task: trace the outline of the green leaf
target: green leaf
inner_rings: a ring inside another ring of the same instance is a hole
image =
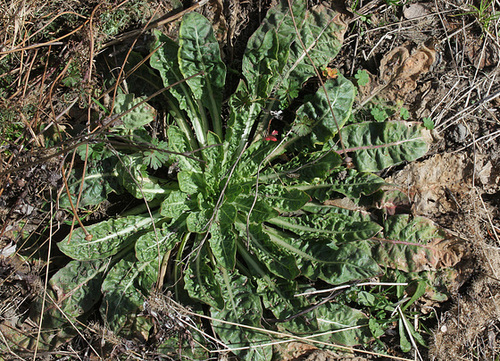
[[[330,240],[326,240],[319,238],[314,241],[303,240],[302,237],[293,237],[287,233],[284,233],[268,227],[264,231],[269,235],[272,242],[281,247],[294,254],[298,267],[305,276],[314,280],[319,278],[332,284],[338,284],[371,277],[375,276],[380,274],[380,269],[376,263],[371,257],[370,250],[365,242],[352,242],[344,244],[338,249]]]
[[[400,113],[401,119],[406,120],[408,120],[410,116],[410,114],[407,108],[402,107],[400,110]]]
[[[147,103],[143,103],[133,110],[122,116],[119,121],[115,122],[117,127],[121,122],[126,130],[132,130],[140,128],[148,124],[154,120],[156,113],[154,108]],[[117,94],[115,98],[113,110],[115,114],[120,114],[127,111],[142,101],[144,99],[140,98],[136,99],[133,94]]]
[[[345,146],[352,155],[353,160],[356,167],[359,171],[368,172],[373,172],[382,170],[390,166],[406,161],[412,161],[424,155],[428,151],[428,146],[423,133],[423,127],[416,123],[402,122],[388,122],[382,123],[370,122],[362,123],[345,126],[342,130],[342,138]]]
[[[202,74],[186,80],[196,100],[200,101],[203,106],[207,108],[212,119],[214,132],[222,138],[221,110],[222,100],[224,90],[226,70],[225,64],[221,61],[219,44],[214,36],[211,23],[199,13],[191,12],[184,16],[179,31],[179,50],[178,55],[179,63],[179,67],[185,78],[193,76],[202,71]],[[201,145],[206,145],[200,139]]]
[[[222,286],[222,294],[227,303],[225,309],[210,308],[212,318],[214,318],[213,325],[214,330],[223,342],[231,348],[236,348],[250,346],[250,349],[236,350],[232,351],[242,360],[247,361],[267,361],[271,360],[272,354],[272,346],[267,346],[263,347],[258,345],[270,342],[271,338],[264,332],[260,332],[244,327],[225,324],[223,321],[231,321],[239,324],[261,328],[262,308],[260,300],[251,284],[250,280],[246,277],[241,275],[236,271],[229,273],[223,270],[217,274],[217,280]]]
[[[425,117],[421,120],[423,121],[423,125],[426,129],[431,130],[433,130],[435,126],[434,121],[429,117]]]
[[[144,340],[148,339],[149,330],[152,326],[152,321],[143,316],[140,316],[143,304],[146,299],[145,295],[149,293],[155,282],[158,274],[157,270],[154,266],[156,262],[148,263],[136,263],[131,257],[120,261],[110,270],[103,283],[101,289],[104,296],[100,309],[101,316],[107,321],[107,325],[116,333],[123,336],[128,337],[134,336]]]
[[[288,184],[298,184],[297,188],[300,189],[300,185],[309,184],[307,183],[321,185],[324,180],[340,165],[342,164],[342,159],[337,153],[329,151],[320,151],[322,152],[302,153],[292,159],[283,166],[277,166],[272,170],[267,172],[261,179],[264,181],[268,179],[274,179],[279,176],[282,182],[286,182]]]
[[[373,236],[381,230],[381,227],[376,223],[368,221],[358,221],[349,216],[340,214],[331,213],[329,214],[305,214],[300,216],[288,217],[278,217],[268,220],[269,223],[295,233],[305,240],[313,240],[320,239],[327,240],[333,245],[340,243],[367,239]]]
[[[212,217],[212,212],[209,208],[208,210],[194,211],[190,212],[186,220],[186,224],[189,232],[200,233],[204,233],[208,231],[209,223],[211,215]]]
[[[337,12],[320,5],[307,10],[305,2],[295,1],[290,10],[287,1],[282,1],[281,5],[269,10],[265,19],[262,24],[249,40],[243,62],[242,71],[248,83],[251,94],[256,98],[270,98],[276,89],[278,99],[287,103],[297,95],[304,82],[309,78],[316,75],[314,68],[310,63],[309,56],[317,67],[325,66],[333,59],[340,49],[346,25],[339,20]],[[304,47],[307,51],[307,57]]]
[[[181,191],[190,195],[194,195],[199,192],[206,191],[206,184],[204,174],[202,173],[187,171],[182,171],[177,174],[178,181],[179,183],[179,187]]]
[[[318,308],[315,313],[318,320],[319,332],[326,332],[340,330],[337,332],[315,338],[324,342],[335,344],[348,346],[363,345],[368,343],[371,339],[371,335],[367,326],[368,322],[367,316],[360,311],[338,303],[330,302]],[[359,328],[348,329],[357,326]]]
[[[298,282],[284,279],[278,279],[268,280],[264,277],[257,277],[258,293],[262,298],[265,308],[271,310],[276,319],[278,329],[302,335],[309,334],[316,332],[318,328],[317,320],[313,311],[305,313],[298,317],[294,317],[299,313],[309,309],[312,305],[303,297],[294,296],[299,293]]]
[[[259,167],[263,167],[267,165],[263,162],[267,156],[269,156],[276,146],[273,142],[267,142],[263,140],[259,140],[251,145],[244,153],[238,165],[237,174],[242,177],[250,177],[255,175],[259,172]],[[274,155],[280,155],[278,153]]]
[[[212,226],[210,230],[211,236],[210,241],[209,239],[211,249],[219,265],[228,270],[234,270],[236,259],[236,234],[233,228],[233,224],[236,217],[236,208],[229,204],[223,204],[218,213],[216,221]]]
[[[367,71],[358,69],[356,74],[354,76],[357,80],[358,85],[361,86],[365,86],[369,83],[370,79]]]
[[[169,155],[165,152],[161,152],[169,150],[167,142],[159,141],[156,139],[152,139],[151,147],[158,148],[156,149],[151,149],[143,152],[143,159],[145,164],[155,170],[159,169],[167,163],[169,159]]]
[[[267,266],[270,271],[279,276],[289,280],[296,278],[300,273],[295,260],[296,255],[278,243],[272,242],[270,236],[262,231],[262,225],[250,225],[248,236],[246,232],[244,225],[240,224],[241,235],[246,239],[249,235],[249,247],[260,261]]]
[[[272,184],[270,185],[263,185],[259,187],[259,196],[265,198],[266,200],[272,207],[280,212],[293,212],[298,210],[302,208],[305,204],[312,199],[304,192],[297,189],[293,189],[289,190],[281,184]]]
[[[213,132],[209,132],[207,135],[207,148],[203,149],[203,157],[207,162],[205,172],[208,173],[214,177],[218,177],[221,171],[223,158],[222,150],[223,150],[220,138]]]
[[[114,157],[95,163],[91,164],[86,168],[83,184],[82,179],[83,173],[82,169],[73,170],[68,180],[69,190],[74,207],[85,207],[99,204],[107,199],[107,197],[111,192],[121,193],[123,190],[118,181],[118,173],[115,168],[118,160]],[[70,209],[71,205],[68,198],[66,190],[64,190],[61,195],[58,205],[62,208]],[[79,204],[77,201],[81,188],[81,194]]]
[[[167,131],[168,143],[171,151],[181,153],[172,157],[179,162],[179,167],[181,170],[192,171],[201,171],[200,161],[192,158],[194,157],[189,157],[189,155],[195,154],[188,139],[183,131],[179,128],[175,126],[170,126]],[[184,153],[185,155],[181,154]]]
[[[378,189],[385,184],[383,179],[371,173],[363,173],[359,172],[354,169],[336,168],[332,173],[325,181],[315,185],[307,186],[297,186],[296,188],[304,191],[316,199],[322,202],[329,199],[338,198],[337,192],[351,198],[358,198],[363,195],[369,195],[375,193]]]
[[[288,54],[288,49],[282,48],[282,54],[279,53],[279,45],[275,28],[268,31],[269,25],[264,22],[261,26],[252,36],[248,42],[242,65],[242,71],[247,81],[249,93],[253,99],[266,98],[271,94],[275,83],[279,80],[277,76],[283,68],[283,60]],[[275,13],[276,9],[270,9],[266,20],[270,20],[270,15]]]
[[[150,201],[159,195],[166,193],[167,191],[160,186],[155,178],[149,176],[146,170],[146,166],[143,162],[143,158],[139,156],[122,156],[120,161],[117,165],[117,171],[120,175],[119,179],[122,186],[131,194],[136,198]]]
[[[71,261],[64,267],[54,274],[49,282],[49,284],[57,296],[56,302],[59,306],[60,311],[64,313],[73,323],[77,317],[87,313],[98,302],[102,295],[100,291],[102,282],[106,271],[110,264],[110,259],[104,259],[99,261]],[[59,317],[63,318],[62,313]]]
[[[296,88],[300,89],[305,81],[312,76],[317,75],[310,61],[314,62],[315,66],[320,68],[330,63],[340,50],[343,41],[343,37],[347,27],[345,23],[340,20],[339,13],[332,9],[321,4],[313,7],[309,10],[305,11],[306,3],[298,1],[293,3],[292,8],[289,9],[288,3],[284,1],[282,7],[283,11],[287,14],[283,23],[279,25],[279,34],[284,33],[284,37],[280,36],[280,49],[290,47],[290,54],[287,60],[282,77],[283,81],[282,87],[286,89],[286,93],[291,94]],[[301,38],[301,43],[296,37],[294,42],[288,42],[288,32],[296,32],[298,28],[299,32],[296,36]],[[290,11],[292,11],[295,18],[297,29],[291,20]]]
[[[187,116],[193,126],[196,136],[203,145],[205,142],[205,131],[208,126],[206,119],[202,119],[198,105],[194,98],[190,88],[186,83],[182,74],[179,68],[178,57],[179,48],[178,44],[158,31],[153,32],[157,40],[152,48],[157,49],[153,54],[150,61],[152,67],[158,70],[166,87],[170,86],[169,91],[177,101],[179,109],[186,112]],[[175,104],[170,104],[178,125],[187,139],[191,139],[192,135],[190,127],[185,119],[185,115],[180,111],[175,111]],[[194,142],[191,146],[195,147]]]
[[[203,251],[197,252],[190,258],[188,267],[184,275],[185,288],[191,298],[198,300],[220,310],[224,310],[224,298],[222,294],[221,287],[215,276],[213,271],[209,264],[207,257]]]
[[[298,143],[301,144],[306,141],[312,145],[319,144],[323,144],[332,138],[343,126],[349,118],[356,93],[356,89],[352,83],[339,73],[338,78],[324,82],[325,88],[320,87],[311,100],[300,107],[297,111],[297,118],[291,129],[301,135],[307,133]],[[306,131],[305,127],[309,128]]]
[[[259,223],[269,219],[277,216],[278,212],[271,207],[265,200],[258,197],[256,202],[254,196],[249,196],[245,194],[240,194],[236,199],[233,204],[237,210],[243,212],[247,214],[250,212],[250,221],[253,222]]]
[[[190,200],[188,194],[180,191],[172,191],[166,199],[162,203],[160,213],[163,216],[167,218],[177,218],[183,213],[189,210],[196,209],[196,205]]]
[[[384,237],[379,239],[375,239],[376,244],[373,248],[373,258],[380,264],[407,272],[419,272],[430,268],[435,268],[439,262],[440,254],[436,246],[444,237],[443,231],[438,228],[428,219],[421,217],[412,217],[409,215],[396,215],[388,218],[384,223]]]
[[[137,240],[135,246],[135,253],[139,262],[148,262],[152,260],[157,261],[159,257],[161,259],[165,253],[173,249],[176,243],[179,242],[179,235],[164,225],[162,228],[157,227],[156,230],[152,230],[140,236]]]
[[[400,339],[400,346],[402,351],[405,352],[409,352],[411,349],[411,344],[406,335],[406,330],[404,326],[404,322],[402,318],[399,318],[398,323],[398,328]]]
[[[223,165],[226,171],[230,168],[240,155],[249,139],[252,129],[257,121],[262,108],[262,104],[250,99],[249,91],[243,81],[240,81],[238,87],[229,100],[229,108],[230,112],[224,144],[224,158]]]
[[[62,241],[58,243],[58,247],[63,253],[72,258],[78,260],[91,260],[102,259],[114,255],[127,246],[135,240],[134,235],[140,230],[150,226],[153,221],[149,216],[129,216],[124,218],[112,219],[85,227],[87,231],[92,237],[90,240],[82,228],[78,228],[69,235]]]

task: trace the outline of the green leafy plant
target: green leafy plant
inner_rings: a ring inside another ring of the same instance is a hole
[[[364,86],[368,84],[370,80],[368,73],[366,70],[358,70],[356,74],[354,76],[359,86]]]
[[[433,120],[429,117],[426,117],[422,119],[424,127],[430,130],[434,129],[435,125]]]
[[[52,308],[51,327],[67,323],[60,310],[70,319],[84,319],[92,307],[97,306],[107,325],[120,336],[147,339],[156,321],[146,306],[157,290],[170,289],[177,300],[190,304],[201,314],[211,317],[214,336],[244,360],[271,360],[273,348],[268,343],[276,337],[265,329],[303,336],[315,335],[314,340],[335,344],[350,345],[366,344],[380,335],[370,324],[366,314],[351,306],[364,304],[356,299],[343,303],[321,302],[321,297],[312,295],[317,289],[384,276],[386,267],[401,267],[415,273],[407,279],[418,279],[418,272],[436,256],[431,248],[419,244],[439,236],[439,232],[426,223],[395,215],[384,219],[369,212],[383,195],[384,180],[371,173],[425,155],[427,148],[421,124],[405,122],[369,122],[347,125],[356,93],[354,85],[342,75],[322,82],[318,90],[299,98],[303,83],[318,75],[316,69],[326,66],[339,51],[346,27],[336,12],[321,5],[308,10],[303,2],[295,2],[291,10],[286,3],[269,10],[265,20],[248,42],[238,86],[227,102],[228,120],[222,116],[226,71],[210,23],[197,12],[184,16],[176,42],[158,32],[151,63],[168,89],[169,124],[165,143],[151,138],[144,127],[154,119],[154,109],[130,93],[116,96],[114,112],[124,114],[115,120],[107,139],[122,146],[111,148],[102,143],[82,145],[77,153],[93,165],[85,170],[72,172],[62,207],[99,205],[112,192],[129,193],[148,202],[147,211],[77,228],[57,247],[73,260],[53,276],[50,282],[59,309]],[[349,199],[350,206],[334,205],[335,199]],[[284,110],[294,114],[276,123]],[[175,344],[176,338],[170,337],[160,348]],[[193,347],[190,352],[204,354],[203,347]],[[310,297],[294,297],[306,291]],[[196,342],[209,342],[196,335]]]

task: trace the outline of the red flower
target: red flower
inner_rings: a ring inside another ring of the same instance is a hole
[[[276,135],[278,135],[278,131],[277,130],[273,130],[271,134],[272,135],[270,135],[266,137],[265,138],[266,141],[272,141],[276,142],[278,139],[277,140]]]

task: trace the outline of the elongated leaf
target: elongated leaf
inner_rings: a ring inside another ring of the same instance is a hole
[[[281,247],[285,248],[295,256],[298,267],[305,276],[314,280],[319,278],[332,284],[338,284],[356,280],[369,278],[380,274],[380,269],[377,264],[371,257],[371,251],[365,242],[352,242],[341,245],[338,249],[329,241],[318,239],[314,242],[293,238],[288,234],[266,227],[265,232],[269,235],[272,242]]]
[[[280,26],[279,33],[285,33],[285,36],[280,36],[280,46],[290,46],[290,54],[282,76],[283,82],[282,88],[285,90],[285,94],[293,94],[297,92],[297,86],[299,90],[305,81],[312,76],[316,76],[314,68],[310,61],[311,58],[317,68],[321,68],[326,66],[336,56],[340,49],[343,41],[343,37],[347,27],[340,19],[339,13],[323,5],[315,6],[306,12],[302,6],[306,6],[304,2],[294,1],[291,9],[289,9],[287,1],[284,1],[284,9],[287,13],[287,17]],[[287,34],[290,30],[296,32],[296,28],[300,30],[296,37],[300,37],[301,41],[296,40],[290,43],[287,43],[288,38]],[[295,20],[295,24],[291,21],[292,11]]]
[[[258,223],[262,222],[266,220],[274,217],[278,215],[278,212],[273,209],[263,198],[257,197],[257,199],[254,203],[254,197],[243,194],[235,199],[234,205],[238,211],[241,211],[247,214],[250,213],[250,221]]]
[[[208,126],[201,116],[198,104],[194,98],[190,87],[183,81],[184,77],[179,69],[178,56],[179,48],[178,44],[158,31],[154,33],[157,40],[153,46],[157,51],[152,55],[150,60],[151,66],[159,71],[165,86],[171,86],[169,92],[174,96],[178,103],[181,110],[185,111],[194,129],[196,136],[204,142],[206,129]],[[177,124],[185,135],[187,136],[192,134],[189,125],[185,120],[183,114],[179,113],[176,116]],[[196,145],[190,144],[194,147]]]
[[[269,336],[265,332],[260,333],[254,330],[242,327],[229,325],[219,321],[233,320],[240,324],[256,327],[262,327],[260,323],[262,316],[262,309],[259,297],[255,292],[248,278],[239,274],[235,271],[230,273],[223,271],[217,274],[217,280],[222,286],[223,297],[226,299],[226,307],[221,310],[211,307],[211,315],[214,319],[213,324],[214,330],[223,342],[231,348],[236,348],[250,346],[250,349],[236,350],[232,351],[242,360],[247,361],[267,361],[271,360],[272,354],[272,346],[267,346],[263,347],[258,345],[270,342]]]
[[[438,228],[428,219],[421,217],[415,217],[413,218],[409,215],[395,215],[387,219],[384,223],[384,237],[375,239],[375,245],[373,249],[373,256],[376,261],[383,265],[403,271],[410,272],[419,272],[431,268],[435,268],[439,261],[440,255],[437,246],[438,242],[444,238],[443,232]]]
[[[157,227],[156,232],[152,230],[140,236],[135,245],[135,253],[139,262],[148,262],[152,260],[157,260],[162,258],[164,254],[172,249],[179,240],[178,234],[164,225],[162,228]]]
[[[104,278],[104,275],[110,263],[110,259],[104,259],[97,262],[93,261],[70,261],[67,265],[52,276],[49,284],[55,292],[57,296],[56,301],[59,305],[61,311],[73,322],[78,317],[89,311],[97,302],[101,297],[101,284]]]
[[[150,226],[153,220],[148,216],[147,217],[139,216],[130,216],[127,217],[105,221],[89,226],[85,227],[87,231],[92,237],[90,240],[82,228],[77,229],[64,240],[58,243],[58,247],[63,253],[72,258],[78,260],[91,260],[102,259],[113,255],[117,253],[135,240],[134,235],[140,230]]]
[[[126,130],[132,130],[140,128],[148,124],[154,120],[156,113],[154,108],[147,103],[143,103],[121,117],[119,121],[115,122],[117,127],[121,122]],[[139,98],[135,98],[133,94],[117,94],[114,103],[114,113],[119,114],[124,113],[142,101],[143,99]]]
[[[81,169],[73,171],[68,181],[69,190],[71,197],[74,206],[84,207],[92,205],[96,205],[106,200],[108,195],[114,191],[118,193],[124,192],[118,181],[118,173],[115,168],[117,161],[116,157],[112,157],[88,166],[86,170],[83,185],[81,180],[83,173]],[[63,208],[70,209],[71,206],[66,191],[63,191],[59,200],[59,206]],[[79,204],[77,201],[79,192],[81,187],[81,194]]]
[[[339,51],[346,26],[338,20],[338,13],[321,5],[313,8],[308,11],[304,2],[294,1],[291,10],[286,1],[282,1],[281,5],[269,11],[263,23],[250,39],[247,46],[247,51],[243,60],[243,73],[247,80],[251,92],[254,96],[263,98],[270,97],[273,89],[277,89],[278,98],[287,102],[296,97],[303,83],[309,78],[316,75],[314,68],[306,55],[306,50],[316,66],[320,68],[327,65]],[[299,36],[302,42],[298,40]]]
[[[302,153],[290,160],[284,165],[275,166],[275,168],[266,172],[262,177],[263,182],[270,179],[275,179],[279,177],[283,183],[294,185],[316,184],[321,185],[323,180],[324,180],[342,164],[342,159],[337,153],[329,151],[324,152],[308,152]]]
[[[193,78],[186,80],[194,96],[203,106],[207,108],[212,119],[214,132],[220,137],[222,137],[221,111],[222,98],[224,90],[226,70],[225,65],[221,60],[219,45],[214,36],[211,23],[199,13],[191,12],[184,16],[179,31],[179,50],[178,55],[179,63],[179,67],[185,78],[193,76],[202,71],[203,73]],[[199,139],[202,145],[206,145]]]
[[[263,185],[259,187],[259,192],[260,196],[265,198],[272,207],[280,212],[291,212],[296,211],[302,208],[305,204],[312,199],[306,193],[301,191],[297,189],[293,189],[289,190],[281,184],[273,184],[271,185]]]
[[[267,165],[263,162],[273,151],[276,146],[273,142],[268,142],[264,140],[261,140],[254,143],[246,150],[241,159],[238,166],[237,170],[237,174],[243,177],[248,177],[256,175],[260,167],[262,168]],[[280,155],[278,153],[274,155]]]
[[[117,165],[117,171],[120,175],[120,182],[122,186],[136,198],[150,201],[159,195],[165,194],[167,191],[159,185],[156,179],[149,177],[146,171],[146,166],[143,162],[142,157],[136,156],[122,156],[121,161]]]
[[[262,104],[256,101],[251,99],[245,83],[241,81],[236,91],[231,97],[229,101],[229,105],[230,113],[226,135],[224,145],[224,159],[223,163],[224,171],[227,171],[237,160],[249,139],[252,129],[257,121],[262,108]]]
[[[205,169],[205,171],[214,177],[218,177],[220,173],[223,159],[223,150],[220,138],[214,132],[209,132],[207,135],[207,148],[203,149],[203,157],[207,162]]]
[[[314,240],[319,238],[330,241],[333,246],[338,243],[369,239],[382,229],[378,224],[369,221],[361,222],[353,219],[349,216],[339,214],[331,213],[329,214],[306,214],[301,216],[291,217],[276,217],[267,221],[274,225],[293,232],[298,235],[303,239]]]
[[[247,81],[249,92],[253,99],[269,97],[275,84],[279,79],[277,76],[282,70],[285,61],[288,56],[288,48],[279,49],[278,37],[274,26],[270,26],[269,22],[264,22],[261,26],[252,36],[249,40],[243,61],[242,69]],[[272,9],[268,11],[275,15],[276,10]],[[266,17],[266,20],[271,19],[270,14]]]
[[[187,155],[175,155],[174,157],[179,163],[179,167],[181,170],[192,171],[201,171],[200,162],[195,159],[188,157],[189,155],[193,156],[193,151],[192,147],[187,138],[184,132],[179,128],[175,126],[170,126],[167,131],[168,142],[170,149],[174,152],[180,153],[184,153]]]
[[[305,186],[297,186],[296,188],[304,191],[311,195],[314,198],[322,202],[329,199],[336,198],[336,192],[352,198],[358,198],[362,195],[369,195],[377,191],[385,183],[383,179],[371,173],[362,173],[352,169],[338,168],[323,182],[315,185]]]
[[[155,262],[136,263],[133,259],[129,258],[120,260],[110,271],[103,282],[101,289],[104,296],[100,309],[101,316],[106,320],[110,328],[117,334],[128,337],[134,336],[144,340],[148,339],[149,330],[152,326],[152,322],[143,316],[138,315],[142,310],[143,304],[146,298],[145,294],[150,291],[156,280],[157,274],[157,270],[154,266]]]
[[[213,212],[209,209],[202,209],[204,210],[190,212],[186,220],[186,224],[189,232],[200,233],[206,233],[209,229],[209,222]]]
[[[236,260],[236,239],[237,235],[232,227],[236,217],[236,208],[229,204],[224,204],[219,211],[217,217],[217,221],[212,226],[210,230],[211,233],[210,244],[211,249],[218,263],[223,267],[228,270],[234,269]]]
[[[186,194],[193,195],[201,191],[205,191],[207,186],[205,179],[206,179],[202,173],[187,171],[180,171],[177,175],[180,190]]]
[[[349,125],[342,129],[342,137],[346,148],[353,154],[352,157],[356,167],[359,171],[368,172],[375,172],[405,161],[411,161],[423,156],[428,151],[428,145],[424,137],[425,128],[418,124],[405,122],[368,122]]]
[[[300,293],[297,282],[289,280],[281,279],[273,280],[271,284],[262,278],[257,278],[258,290],[258,294],[262,297],[263,303],[267,309],[271,310],[276,319],[276,326],[281,330],[303,335],[308,335],[317,331],[318,327],[316,317],[312,309],[310,312],[304,312],[311,308],[312,304],[307,301],[304,297],[295,297],[296,294]],[[303,315],[298,314],[303,312]]]
[[[303,144],[307,141],[310,145],[323,144],[332,138],[343,127],[350,115],[356,92],[354,85],[348,80],[339,73],[338,78],[324,82],[325,88],[320,87],[311,100],[300,107],[297,111],[297,117],[291,130],[304,137],[300,140],[299,144]]]
[[[225,303],[222,294],[221,287],[208,263],[207,258],[202,251],[192,257],[189,263],[189,266],[184,275],[185,288],[193,299],[195,299],[205,303],[215,308],[222,310]]]
[[[244,230],[245,226],[240,224],[241,233],[245,238],[250,237],[249,241],[249,247],[255,254],[259,260],[261,262],[266,265],[269,270],[280,277],[291,280],[298,276],[300,272],[295,260],[296,255],[295,254],[279,244],[272,242],[269,235],[263,232],[261,225],[249,225],[249,232],[248,236]]]
[[[181,214],[190,210],[196,210],[197,206],[195,202],[190,199],[188,194],[180,191],[172,191],[166,199],[162,203],[160,212],[162,216],[169,218],[178,218]]]
[[[348,346],[363,345],[367,344],[372,339],[370,331],[368,327],[368,317],[360,311],[341,304],[331,302],[321,306],[315,312],[318,322],[320,332],[327,332],[335,330],[340,330],[337,332],[315,338],[324,342]],[[359,327],[353,329],[351,327]]]

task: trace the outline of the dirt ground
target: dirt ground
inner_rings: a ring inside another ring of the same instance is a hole
[[[424,360],[498,360],[500,356],[500,55],[499,19],[496,15],[500,8],[499,1],[452,0],[448,1],[409,1],[404,5],[395,5],[401,2],[359,0],[355,12],[350,11],[354,2],[335,1],[331,6],[342,8],[349,25],[342,50],[332,65],[347,77],[354,77],[361,69],[369,72],[369,83],[362,87],[354,111],[361,111],[362,106],[378,98],[409,111],[409,119],[419,121],[429,117],[433,122],[431,151],[422,159],[384,171],[382,175],[388,183],[395,184],[408,195],[412,214],[430,218],[449,233],[449,249],[442,261],[458,270],[453,297],[444,303],[422,303],[421,307],[437,316],[429,341],[430,349],[421,351]],[[48,221],[48,214],[42,211],[60,183],[59,156],[34,145],[29,152],[23,144],[9,142],[12,157],[1,159],[0,170],[0,278],[5,279],[14,272],[16,278],[0,284],[0,321],[15,320],[29,310],[30,295],[43,287],[43,279],[39,272],[43,261],[28,263],[19,258],[9,257],[19,246],[13,235],[22,226],[24,233],[45,231],[41,225]],[[213,22],[226,60],[235,67],[249,37],[257,27],[272,3],[264,1],[214,0],[198,9]],[[32,83],[25,87],[22,76],[29,74],[27,69],[9,69],[13,78],[19,76],[20,89],[2,97],[0,106],[11,107],[17,101],[16,116],[22,116],[21,106],[42,95],[35,90],[41,84],[50,84],[53,74],[31,74]],[[374,356],[350,357],[293,344],[285,359],[310,361],[378,359]],[[91,55],[83,49],[88,45],[87,39],[70,43],[71,51],[60,53],[61,57],[79,56],[82,63]],[[69,107],[63,91],[46,86],[44,91],[61,100],[54,113],[59,114]],[[152,1],[151,9],[157,9],[156,18],[168,18],[174,5]],[[36,115],[41,123],[51,110],[52,102],[41,107]],[[169,22],[159,27],[166,32],[175,32],[176,22]],[[491,4],[486,14],[472,9],[471,5],[478,7],[483,3]],[[127,38],[116,36],[117,42],[102,47],[126,45]],[[7,50],[9,45],[6,41],[0,48],[0,52]],[[39,250],[26,246],[35,255]],[[25,124],[34,124],[30,119],[24,119]],[[399,119],[397,111],[390,119]],[[29,142],[36,143],[38,138],[34,136]],[[85,116],[76,112],[72,117]],[[4,33],[13,33],[5,27]]]

